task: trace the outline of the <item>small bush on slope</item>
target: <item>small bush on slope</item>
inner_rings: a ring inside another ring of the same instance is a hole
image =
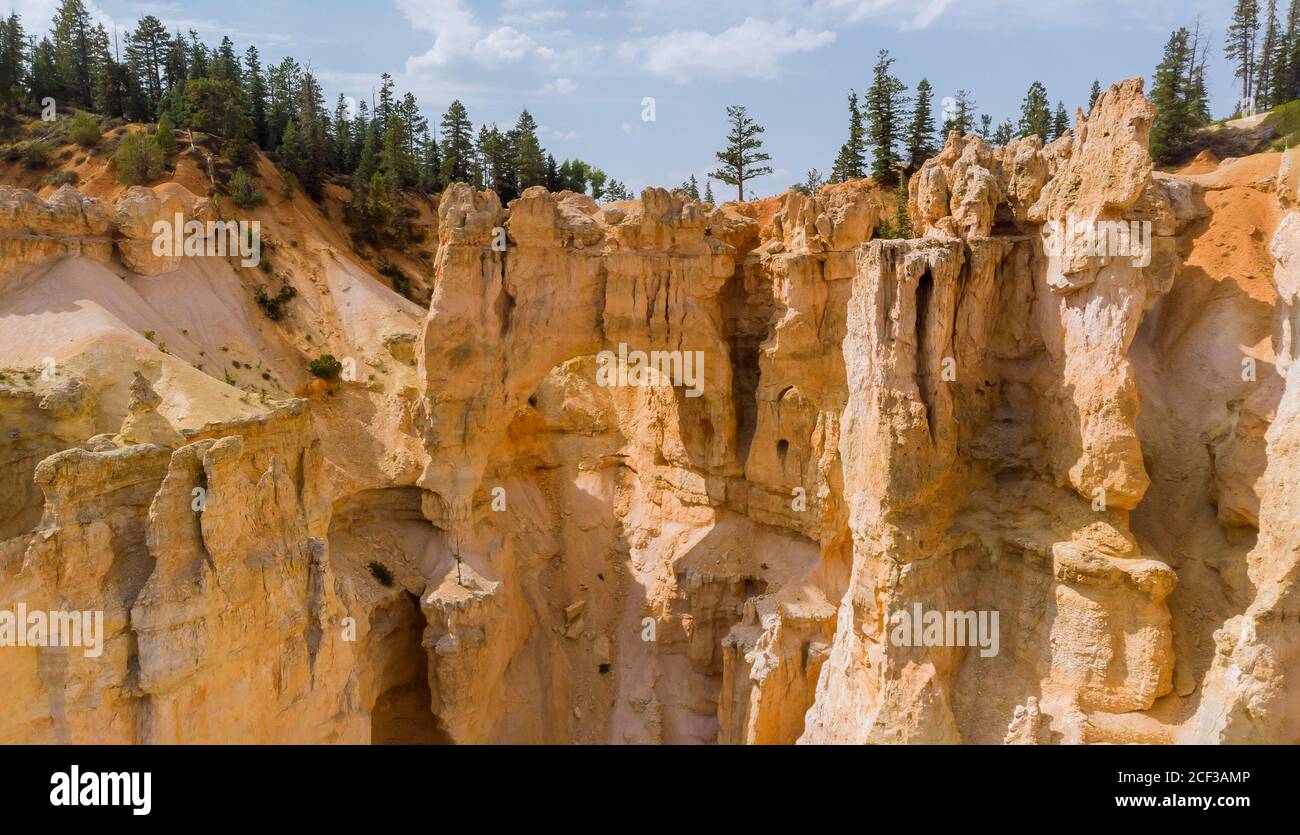
[[[156,144],[145,134],[133,132],[123,138],[119,143],[113,157],[118,180],[127,185],[142,185],[160,176],[164,167],[164,157]]]
[[[74,142],[86,148],[92,147],[98,144],[102,135],[97,122],[90,114],[81,111],[73,119],[69,128],[69,138]]]
[[[252,177],[242,168],[237,168],[227,185],[228,192],[234,203],[242,208],[251,208],[264,203],[266,199],[265,195],[258,186],[256,180]]]

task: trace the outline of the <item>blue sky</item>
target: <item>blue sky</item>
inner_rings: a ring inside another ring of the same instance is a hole
[[[1233,109],[1235,83],[1221,53],[1231,5],[1227,0],[614,0],[605,3],[582,0],[224,0],[220,3],[99,1],[86,4],[107,25],[127,29],[143,14],[154,14],[171,28],[196,29],[210,45],[228,33],[241,50],[255,42],[265,59],[290,54],[319,74],[331,101],[339,93],[368,99],[381,71],[392,72],[400,90],[411,90],[434,122],[453,97],[464,101],[474,122],[511,123],[526,105],[543,128],[543,144],[558,158],[581,157],[637,190],[647,185],[675,186],[693,173],[704,180],[725,132],[725,105],[743,103],[764,126],[775,173],[753,185],[759,195],[779,192],[815,167],[826,173],[845,135],[847,90],[866,88],[876,52],[887,47],[896,58],[895,72],[911,87],[927,76],[940,99],[965,87],[996,123],[1015,114],[1029,82],[1038,79],[1070,110],[1085,104],[1093,78],[1109,82],[1152,72],[1170,30],[1201,17],[1212,38],[1210,79],[1216,116]],[[56,0],[10,0],[30,29],[46,29]],[[655,98],[656,121],[642,121],[642,100]]]

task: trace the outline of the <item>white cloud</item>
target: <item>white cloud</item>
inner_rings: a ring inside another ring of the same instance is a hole
[[[11,0],[4,13],[6,17],[9,10],[18,13],[21,17],[26,34],[35,36],[38,40],[51,29],[54,17],[59,5],[59,0]],[[83,4],[91,20],[95,23],[101,23],[111,32],[116,24],[111,16],[91,0],[84,0]]]
[[[904,31],[927,28],[958,0],[801,0],[798,4],[798,19],[802,25],[814,27],[832,27],[869,21],[877,25],[894,26]],[[639,22],[654,26],[658,21],[688,19],[705,29],[724,27],[743,16],[772,19],[789,15],[792,4],[787,0],[710,0],[706,4],[696,0],[626,0],[627,9]],[[996,13],[996,7],[1009,3],[1046,3],[1065,2],[1077,4],[1106,1],[1102,0],[979,0],[974,9],[981,15]]]
[[[939,17],[956,0],[825,0],[826,7],[833,12],[842,13],[848,22],[857,22],[868,19],[886,18],[897,21],[901,30],[916,30],[925,29]]]
[[[650,74],[680,82],[703,77],[767,79],[779,78],[781,59],[792,54],[812,51],[835,42],[835,32],[793,27],[785,20],[773,22],[747,18],[741,23],[715,34],[697,30],[672,32],[644,39],[622,51],[625,56],[635,54]]]
[[[560,9],[551,9],[538,7],[530,8],[528,3],[514,2],[508,2],[504,4],[506,11],[500,18],[501,22],[515,25],[530,26],[537,26],[551,23],[567,19],[568,12]]]
[[[554,130],[544,126],[539,126],[538,130],[539,138],[564,142],[573,141],[579,138],[580,134],[576,131],[569,130],[569,131]]]
[[[921,30],[926,28],[943,14],[943,12],[956,0],[928,0],[916,13],[915,17],[902,27],[906,30]]]
[[[537,49],[537,44],[531,37],[509,26],[504,26],[490,32],[473,44],[472,53],[475,59],[484,64],[490,66],[504,62],[516,62]]]
[[[463,61],[468,61],[488,68],[517,63],[531,57],[548,60],[555,54],[550,48],[539,45],[535,39],[507,24],[490,29],[481,24],[461,0],[397,0],[397,6],[416,29],[432,33],[435,37],[433,46],[423,54],[410,57],[407,62],[407,73],[417,74]]]
[[[560,95],[569,95],[577,90],[578,84],[571,79],[567,78],[558,78],[553,81],[546,83],[541,91],[545,94]]]

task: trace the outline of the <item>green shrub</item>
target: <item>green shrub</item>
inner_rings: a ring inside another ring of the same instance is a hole
[[[189,125],[196,131],[221,137],[222,154],[235,165],[249,165],[256,161],[256,152],[251,140],[253,133],[253,125],[242,104],[242,94],[239,85],[233,81],[225,79],[199,78],[187,82],[185,90],[185,109],[189,116]]]
[[[266,199],[265,195],[258,186],[257,181],[242,168],[237,168],[227,184],[227,189],[233,202],[242,208],[251,208],[264,203]]]
[[[312,374],[324,380],[336,380],[342,371],[342,364],[332,354],[323,354],[309,362],[309,369]]]
[[[164,112],[158,123],[158,127],[153,136],[154,143],[165,157],[169,157],[177,152],[178,145],[174,134],[175,126],[169,113]]]
[[[102,135],[98,123],[89,113],[79,112],[72,120],[69,129],[69,138],[74,142],[84,147],[92,147],[98,144]]]
[[[291,285],[285,284],[275,297],[269,296],[264,288],[259,288],[255,296],[255,301],[271,321],[281,321],[284,316],[283,306],[296,296],[296,289]]]
[[[144,133],[133,132],[122,138],[113,157],[119,182],[130,185],[143,185],[159,177],[165,168],[163,155],[155,143]]]
[[[390,247],[398,248],[408,244],[410,237],[410,213],[403,203],[400,189],[397,181],[391,173],[381,170],[366,181],[358,181],[354,188],[352,198],[344,207],[344,219],[355,231],[356,238],[377,248]]]
[[[38,169],[45,168],[49,162],[50,149],[45,143],[38,141],[33,141],[25,144],[22,149],[21,154],[25,166],[30,169]]]
[[[78,181],[78,174],[74,171],[65,171],[61,170],[52,172],[44,177],[42,181],[42,185],[49,185],[58,186],[74,184]]]

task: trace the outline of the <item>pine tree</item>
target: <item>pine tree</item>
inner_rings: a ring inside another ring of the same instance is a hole
[[[303,76],[299,89],[299,98],[296,109],[301,133],[301,168],[293,169],[306,193],[317,201],[322,197],[329,152],[326,126],[329,118],[325,115],[324,97],[313,75],[308,71]]]
[[[62,0],[54,16],[52,32],[59,90],[47,93],[86,107],[92,106],[93,77],[95,73],[91,20],[82,0]]]
[[[223,36],[222,40],[214,55],[211,75],[215,78],[232,81],[237,84],[242,83],[242,74],[239,61],[236,55],[233,42],[228,36]]]
[[[693,175],[687,180],[676,190],[695,200],[700,200],[700,195],[697,178]]]
[[[334,171],[341,172],[348,172],[348,161],[350,157],[351,135],[351,119],[346,95],[340,93],[337,98],[331,127],[332,143],[332,153],[331,166]]]
[[[897,182],[897,169],[901,159],[898,147],[903,135],[908,99],[904,94],[906,86],[889,72],[894,61],[887,50],[880,50],[873,72],[873,82],[865,97],[865,112],[868,129],[868,136],[872,145],[872,175],[880,184],[892,184]]]
[[[287,170],[296,174],[305,167],[305,153],[299,127],[295,118],[291,117],[287,123],[280,142],[277,147],[277,156],[281,165]]]
[[[496,124],[482,126],[479,133],[477,152],[481,161],[483,186],[496,192],[502,203],[507,203],[518,197],[518,176],[514,161],[515,157],[510,137],[499,129]]]
[[[795,185],[795,189],[809,196],[814,196],[823,185],[825,185],[825,181],[818,169],[814,168],[808,171],[803,182]]]
[[[981,114],[980,119],[980,126],[979,133],[980,137],[986,140],[990,139],[992,131],[992,117],[988,114]]]
[[[193,30],[189,30],[189,52],[190,60],[188,78],[190,80],[206,78],[209,76],[209,52],[205,44],[200,41],[198,34]]]
[[[950,113],[946,115],[943,127],[945,138],[947,133],[955,131],[963,135],[970,133],[973,127],[974,112],[976,105],[968,90],[958,90],[953,103]]]
[[[553,193],[563,189],[558,163],[553,155],[548,153],[546,167],[546,188]]]
[[[1254,88],[1257,100],[1256,105],[1259,110],[1268,109],[1278,102],[1271,101],[1274,82],[1273,76],[1278,58],[1277,52],[1280,35],[1278,29],[1277,0],[1268,0],[1266,19],[1263,38],[1257,60]]]
[[[1070,121],[1068,113],[1062,101],[1058,101],[1057,107],[1053,117],[1052,130],[1052,138],[1057,139],[1069,132],[1070,128]]]
[[[1049,140],[1052,127],[1052,115],[1048,98],[1044,86],[1036,80],[1030,87],[1022,104],[1022,111],[1019,127],[1019,135],[1023,137],[1037,135],[1045,141]]]
[[[1192,126],[1189,116],[1187,74],[1190,34],[1186,28],[1181,28],[1172,33],[1166,45],[1161,63],[1156,68],[1151,96],[1152,101],[1156,107],[1156,115],[1150,134],[1150,154],[1158,161],[1166,161],[1178,152],[1189,136]]]
[[[438,143],[429,128],[426,122],[422,137],[423,155],[423,162],[421,176],[421,187],[428,192],[441,192],[445,186],[441,178],[442,174],[441,159]]]
[[[365,131],[360,140],[360,150],[354,176],[357,181],[363,183],[369,180],[378,170],[382,161],[383,139],[380,120],[371,117],[365,124]]]
[[[1088,106],[1088,111],[1090,114],[1100,96],[1102,91],[1099,80],[1094,80],[1090,94]]]
[[[379,167],[392,173],[399,188],[408,188],[416,183],[416,172],[413,159],[407,154],[407,139],[403,122],[395,112],[390,112],[389,118],[380,138]]]
[[[906,161],[909,170],[918,170],[924,161],[935,155],[937,150],[934,136],[935,128],[932,110],[933,90],[928,80],[923,78],[917,85],[916,98],[908,133]]]
[[[369,133],[368,106],[364,100],[359,100],[357,107],[357,113],[353,118],[349,133],[345,171],[354,173],[358,171]]]
[[[1015,137],[1015,127],[1009,118],[999,124],[993,135],[993,144],[997,146],[1004,146],[1011,142]]]
[[[253,125],[254,139],[260,148],[267,149],[269,145],[266,79],[261,66],[259,53],[255,46],[251,46],[245,51],[244,93],[249,105],[249,112]]]
[[[115,118],[122,118],[127,115],[129,103],[132,98],[133,79],[127,65],[109,60],[103,66],[96,82],[95,98],[95,109],[103,115]]]
[[[159,18],[149,15],[140,19],[136,28],[129,37],[127,48],[127,62],[148,104],[150,116],[157,113],[164,92],[163,79],[164,62],[171,40]]]
[[[409,158],[413,173],[413,186],[421,181],[420,173],[421,161],[424,157],[423,138],[427,135],[429,127],[427,119],[422,116],[415,96],[407,91],[403,96],[399,108],[400,116],[406,141],[406,153]]]
[[[387,111],[386,118],[375,120],[375,124],[381,132],[379,166],[392,172],[398,188],[411,188],[419,183],[419,167],[415,151],[416,133],[423,129],[414,95],[398,100],[393,96],[391,79],[385,74],[382,89],[388,91],[381,96],[379,107]]]
[[[170,113],[164,111],[161,116],[154,135],[154,141],[164,157],[169,157],[177,151],[177,144],[174,133],[175,126]]]
[[[851,89],[848,94],[849,112],[849,125],[848,138],[842,147],[832,169],[832,181],[839,182],[865,177],[866,133],[856,91]]]
[[[189,76],[188,56],[189,52],[188,43],[178,30],[168,44],[165,62],[165,81],[168,92],[184,85]]]
[[[1298,61],[1297,49],[1300,45],[1297,41],[1300,36],[1300,0],[1290,0],[1285,26],[1279,33],[1273,77],[1273,85],[1270,95],[1275,104],[1283,104],[1297,97],[1297,71],[1300,67]]]
[[[402,245],[409,237],[409,227],[405,221],[401,193],[393,173],[385,169],[379,169],[369,178],[354,183],[353,196],[345,208],[344,219],[355,228],[357,237],[377,247]],[[370,121],[367,130],[372,135],[378,135],[379,119]]]
[[[24,86],[26,82],[26,67],[27,63],[26,42],[20,16],[16,13],[11,13],[8,18],[0,21],[0,104],[7,106],[15,106],[24,96]]]
[[[569,170],[568,179],[568,189],[577,193],[587,193],[588,187],[592,172],[591,166],[579,159],[571,161],[565,160]],[[564,172],[564,165],[561,165],[561,172]]]
[[[394,81],[389,73],[385,72],[381,76],[381,83],[378,102],[376,106],[374,116],[381,124],[381,130],[386,131],[388,126],[389,120],[393,117],[395,108],[394,89]]]
[[[715,205],[715,201],[711,186],[711,180],[706,179],[706,188],[704,194],[703,200],[706,204]]]
[[[1211,121],[1206,66],[1208,62],[1209,41],[1202,37],[1200,17],[1196,19],[1188,54],[1188,65],[1185,70],[1187,113],[1191,125],[1197,127],[1207,124]]]
[[[770,161],[770,155],[762,151],[762,134],[765,129],[750,117],[744,105],[727,106],[727,116],[730,127],[725,148],[715,154],[720,166],[710,176],[738,188],[738,200],[745,200],[744,184],[757,177],[772,173],[772,167],[762,164]]]
[[[458,100],[454,100],[449,106],[440,123],[441,136],[442,176],[443,183],[471,182],[471,169],[474,153],[473,128],[464,105]]]
[[[470,182],[479,190],[490,188],[491,182],[490,160],[484,155],[484,149],[489,149],[492,144],[491,128],[488,124],[484,122],[479,128],[473,147],[472,161],[470,167]],[[444,156],[444,166],[448,165]]]
[[[31,60],[28,78],[30,97],[38,101],[44,97],[57,94],[62,89],[58,71],[55,47],[47,36],[31,47]]]
[[[185,111],[188,116],[188,125],[195,130],[217,135],[223,139],[223,154],[237,165],[249,165],[253,161],[252,124],[243,108],[239,88],[231,81],[205,78],[187,81],[185,95]]]
[[[518,178],[518,189],[519,194],[529,187],[546,184],[546,158],[537,136],[537,123],[526,108],[521,113],[511,134],[514,169]]]
[[[267,74],[268,105],[267,126],[270,148],[274,150],[283,134],[288,121],[296,111],[302,77],[302,68],[295,59],[286,56],[279,64],[268,67]]]
[[[1232,22],[1228,30],[1225,55],[1235,66],[1234,76],[1241,79],[1241,103],[1244,107],[1250,98],[1253,90],[1252,83],[1255,77],[1256,49],[1259,25],[1259,13],[1258,0],[1237,0]]]
[[[598,201],[604,199],[607,193],[606,185],[608,178],[607,173],[597,167],[590,170],[590,176],[591,194],[592,198]]]

